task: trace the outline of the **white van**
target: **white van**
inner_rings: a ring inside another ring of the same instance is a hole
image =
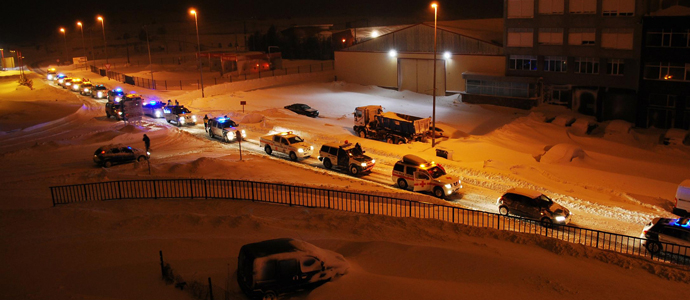
[[[690,215],[690,179],[686,179],[678,186],[675,197],[675,206],[672,212],[677,215],[682,217]]]

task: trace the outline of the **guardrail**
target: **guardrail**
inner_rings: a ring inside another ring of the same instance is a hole
[[[433,219],[458,224],[539,235],[558,239],[564,241],[624,254],[647,257],[653,260],[685,265],[690,265],[690,247],[602,231],[563,225],[544,227],[537,221],[516,217],[446,205],[442,205],[375,195],[308,187],[272,183],[236,180],[214,179],[167,179],[163,180],[133,180],[113,181],[50,187],[53,205],[92,201],[102,201],[124,199],[168,199],[172,198],[246,200],[315,208],[324,208],[358,213],[382,215],[396,217],[407,217]],[[661,251],[653,253],[647,249]]]

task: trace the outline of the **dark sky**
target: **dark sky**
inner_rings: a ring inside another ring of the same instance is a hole
[[[413,23],[426,18],[433,19],[433,12],[429,6],[431,1],[356,0],[342,1],[295,0],[205,1],[155,0],[84,1],[36,0],[13,0],[3,4],[4,13],[0,20],[0,44],[31,42],[55,36],[60,25],[73,30],[77,20],[93,25],[97,14],[103,14],[107,22],[121,22],[124,18],[128,23],[171,22],[183,21],[188,17],[187,10],[191,7],[197,7],[208,21],[220,22],[224,21],[261,20],[310,17],[316,16],[364,18],[385,17],[409,18]],[[439,20],[444,20],[464,18],[501,17],[503,0],[440,0]]]

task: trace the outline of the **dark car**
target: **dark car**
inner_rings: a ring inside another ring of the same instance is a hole
[[[358,143],[354,145],[350,143],[340,144],[334,143],[323,144],[320,150],[318,158],[323,164],[326,169],[330,169],[333,167],[338,167],[349,171],[350,175],[358,175],[367,172],[371,172],[375,164],[375,160],[363,153],[365,152]]]
[[[688,247],[690,247],[690,219],[686,218],[671,219],[667,218],[656,218],[644,227],[640,237],[643,238],[642,244],[650,253],[655,254],[662,252],[671,252],[681,250],[677,245]],[[686,254],[684,254],[690,256],[690,252]]]
[[[514,215],[539,221],[543,227],[549,227],[555,223],[565,225],[569,222],[572,215],[569,210],[554,202],[548,197],[540,192],[527,189],[514,188],[509,190],[497,200],[500,215]]]
[[[286,238],[282,238],[244,245],[241,247],[238,259],[237,279],[239,285],[245,294],[254,299],[277,299],[278,295],[306,289],[313,289],[328,281],[346,274],[349,268],[349,264],[341,255],[331,251],[322,249],[303,241]]]
[[[100,85],[96,85],[92,87],[91,92],[91,97],[96,99],[107,98],[108,94],[108,91],[106,86],[101,84]]]
[[[305,104],[294,104],[286,106],[284,108],[292,111],[296,113],[312,117],[318,117],[319,113],[318,111]]]
[[[116,88],[109,91],[108,92],[107,99],[110,101],[116,102],[120,102],[124,97],[125,93],[124,92],[121,88]]]
[[[119,145],[107,145],[99,148],[95,151],[93,159],[95,163],[107,168],[115,164],[122,164],[136,161],[141,162],[149,159],[149,153],[129,146]]]

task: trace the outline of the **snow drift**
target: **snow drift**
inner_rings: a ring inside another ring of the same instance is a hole
[[[548,164],[569,163],[576,159],[584,159],[586,155],[584,151],[579,147],[574,145],[568,144],[558,144],[551,147],[547,147],[546,151],[540,158],[539,162]]]

